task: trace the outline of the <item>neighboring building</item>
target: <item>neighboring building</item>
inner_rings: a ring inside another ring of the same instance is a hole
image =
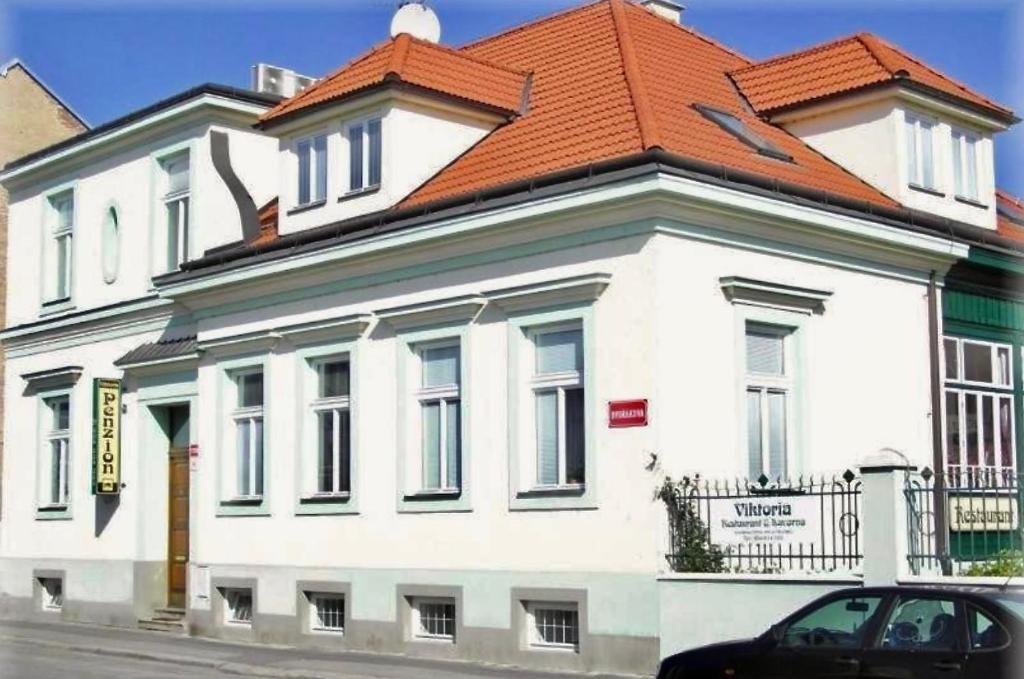
[[[80,116],[20,60],[15,59],[0,66],[0,166],[27,154],[82,132],[89,126]],[[8,193],[0,184],[0,286],[6,283]],[[5,317],[6,287],[0,287],[0,320]],[[4,383],[4,361],[0,355],[0,394]],[[3,412],[3,399],[0,399],[0,432],[2,432]],[[3,442],[0,436],[0,471],[3,465]]]
[[[184,609],[192,634],[581,670],[643,672],[656,663],[662,509],[652,501],[651,453],[670,474],[790,476],[850,469],[867,452],[896,447],[921,467],[943,458],[942,331],[945,276],[979,295],[962,267],[1020,268],[1023,249],[1008,200],[996,200],[992,137],[1016,121],[1012,113],[869,35],[757,64],[681,25],[672,3],[605,0],[536,21],[454,50],[403,31],[288,100],[206,85],[6,166],[18,252],[9,265],[25,288],[9,298],[8,440],[27,452],[4,471],[6,529],[0,537],[0,614],[132,625],[167,606]],[[120,468],[89,464],[95,417],[120,431]],[[648,399],[647,426],[610,427],[609,401]],[[990,353],[991,372],[1013,365],[1012,417],[1021,431],[1020,351]],[[985,295],[1016,301],[1013,280],[989,280]],[[1000,448],[1017,469],[1022,446],[1012,438]]]

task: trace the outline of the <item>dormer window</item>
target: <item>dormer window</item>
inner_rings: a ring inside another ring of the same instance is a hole
[[[372,118],[350,123],[345,127],[349,150],[349,192],[356,192],[378,188],[381,182],[382,168],[382,122],[380,118]]]
[[[296,145],[296,152],[298,159],[298,176],[297,205],[303,206],[322,202],[326,200],[327,186],[327,135],[318,135],[299,140]]]
[[[954,129],[952,133],[952,160],[954,172],[954,180],[955,196],[975,202],[979,199],[978,182],[978,135],[962,130]]]
[[[934,133],[935,123],[930,120],[909,113],[905,115],[905,130],[908,182],[910,186],[935,191],[936,185],[934,154]]]

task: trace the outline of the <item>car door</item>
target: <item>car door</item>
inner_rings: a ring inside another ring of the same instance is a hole
[[[1013,665],[1021,655],[1013,648],[1011,635],[1006,628],[991,611],[984,611],[969,601],[965,605],[967,628],[968,653],[964,679],[1010,679],[1018,676],[1013,673],[1019,670]]]
[[[876,620],[885,600],[882,594],[863,595],[853,594],[829,599],[799,613],[781,626],[777,634],[777,643],[747,667],[746,675],[762,679],[848,679],[859,677],[864,643],[877,625]]]
[[[967,656],[964,639],[965,635],[963,603],[952,595],[909,593],[898,596],[886,613],[883,624],[865,652],[862,660],[862,676],[866,679],[964,679]]]

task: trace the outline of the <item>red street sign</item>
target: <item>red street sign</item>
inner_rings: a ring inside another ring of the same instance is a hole
[[[648,425],[648,399],[635,399],[633,400],[610,401],[608,407],[608,422],[610,428],[643,427]]]

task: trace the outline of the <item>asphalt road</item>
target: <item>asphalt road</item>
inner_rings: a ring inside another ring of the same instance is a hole
[[[41,647],[34,644],[3,639],[0,643],[0,679],[181,679],[226,679],[231,676],[214,669],[174,665],[161,662],[120,657],[112,657],[52,647]]]

